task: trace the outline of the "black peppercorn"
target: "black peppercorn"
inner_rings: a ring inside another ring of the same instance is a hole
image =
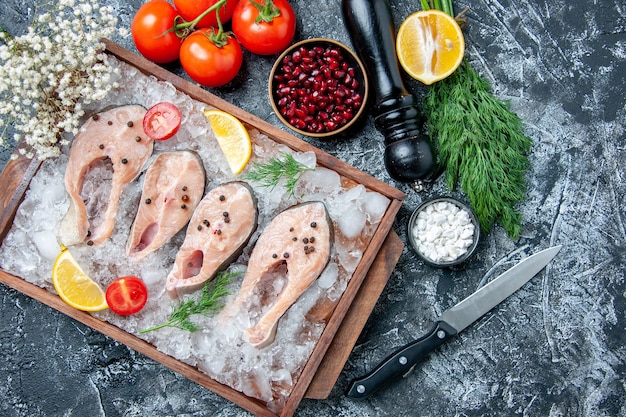
[[[139,142],[143,139],[139,136],[137,136],[135,139],[136,142]]]
[[[278,256],[277,254],[272,254],[272,258],[276,259]]]
[[[92,117],[93,120],[96,121],[99,119],[99,115],[98,114],[94,114]]]
[[[311,222],[310,226],[313,228],[316,228],[317,224],[316,222]]]
[[[112,121],[108,121],[107,123],[110,127],[113,123]]]
[[[219,198],[220,201],[225,201],[225,197],[224,195],[220,195]]]
[[[284,258],[289,258],[289,253],[285,252],[283,255]]]
[[[186,209],[187,208],[186,204],[181,204],[181,209]]]
[[[124,157],[121,161],[122,164],[127,164],[128,162],[129,161],[125,158]]]
[[[152,200],[149,198],[148,197],[145,201],[145,204],[151,204]]]
[[[104,144],[100,144],[99,147],[99,149],[104,149],[105,148]]]
[[[198,231],[201,231],[203,229],[202,225],[198,225],[197,228]]]
[[[127,121],[127,126],[129,127],[133,127],[134,124],[133,121],[129,121],[128,123]]]

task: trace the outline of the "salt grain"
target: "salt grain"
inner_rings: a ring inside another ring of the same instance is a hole
[[[468,212],[455,204],[447,201],[439,201],[428,205],[418,213],[411,228],[412,236],[419,252],[430,261],[437,263],[442,263],[455,261],[465,254],[474,241],[475,227],[471,220]]]

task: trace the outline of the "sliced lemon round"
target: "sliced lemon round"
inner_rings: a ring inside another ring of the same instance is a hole
[[[103,310],[108,308],[104,292],[100,286],[94,281],[82,270],[69,250],[65,246],[61,246],[61,252],[57,257],[54,263],[52,273],[52,282],[55,289],[62,300],[71,306],[77,309],[90,312]]]
[[[400,64],[409,75],[425,84],[430,85],[451,75],[462,62],[465,48],[464,37],[460,27],[453,17],[439,10],[422,10],[412,14],[402,23],[398,31],[396,42],[397,53]]]
[[[248,132],[244,125],[235,117],[228,113],[220,110],[205,110],[204,112],[216,137],[220,147],[225,156],[234,175],[241,173],[250,159],[252,152],[252,146]]]

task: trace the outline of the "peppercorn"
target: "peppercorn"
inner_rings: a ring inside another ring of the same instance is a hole
[[[289,258],[289,253],[285,252],[283,255],[283,256],[285,259]]]
[[[125,158],[124,157],[121,161],[122,164],[127,164],[128,162],[129,161]]]
[[[203,219],[203,224],[207,227],[211,226],[210,225],[210,222],[209,221],[205,219],[204,221]]]
[[[139,136],[137,136],[135,139],[136,142],[139,142],[143,139]]]
[[[187,191],[188,187],[187,186],[183,186],[182,189],[182,191],[185,191],[183,192]]]
[[[276,259],[278,256],[278,255],[274,253],[273,255],[272,253],[272,258]]]
[[[112,121],[108,121],[107,123],[110,127],[113,123]]]
[[[98,114],[94,114],[92,117],[93,120],[96,121],[99,119],[99,115]]]
[[[186,204],[181,204],[181,209],[186,209],[187,208]]]
[[[225,197],[224,195],[220,195],[219,198],[220,201],[225,201]]]
[[[99,149],[104,149],[105,148],[104,144],[100,144],[99,147]]]
[[[134,124],[133,121],[129,121],[128,123],[127,121],[127,126],[129,127],[133,127]]]
[[[189,196],[187,195],[183,195],[182,198],[182,200],[186,202],[187,201],[189,201]]]
[[[152,200],[149,198],[148,197],[145,201],[145,204],[151,204]]]
[[[311,222],[310,226],[313,228],[316,228],[317,227],[317,223],[315,222]]]
[[[304,239],[303,237],[303,242],[304,244],[308,244],[309,243],[309,239],[305,237]]]
[[[201,231],[203,229],[202,225],[198,225],[197,228],[198,231]]]

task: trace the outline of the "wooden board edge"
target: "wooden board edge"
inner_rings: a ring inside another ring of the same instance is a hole
[[[305,394],[304,398],[321,400],[327,398],[335,384],[346,363],[361,332],[370,316],[398,261],[405,246],[395,231],[391,230],[388,235],[381,250],[377,255],[364,281],[333,339],[318,369]]]

